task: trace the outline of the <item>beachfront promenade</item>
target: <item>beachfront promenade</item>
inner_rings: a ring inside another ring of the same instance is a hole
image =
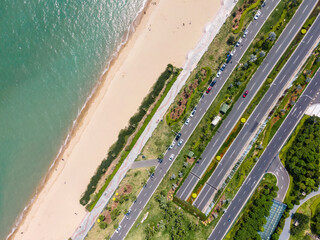
[[[216,16],[214,18],[206,27],[201,39],[193,50],[189,52],[187,59],[179,76],[158,109],[146,128],[143,132],[135,145],[132,149],[120,168],[116,174],[92,211],[87,213],[81,223],[75,231],[71,238],[74,240],[80,240],[84,239],[90,229],[91,229],[99,215],[110,199],[119,184],[126,174],[148,140],[157,126],[159,121],[162,120],[165,114],[178,93],[201,58],[216,35],[235,5],[237,1],[231,0],[225,0],[223,5]]]

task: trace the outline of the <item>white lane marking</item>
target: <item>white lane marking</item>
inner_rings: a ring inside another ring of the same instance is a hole
[[[241,106],[243,102],[241,102],[237,109],[238,110]]]
[[[267,63],[266,65],[262,71],[263,72],[264,72],[268,65]]]
[[[309,43],[313,37],[313,34],[308,41],[307,44],[309,44]]]
[[[298,59],[300,55],[298,55],[293,63],[294,65]]]

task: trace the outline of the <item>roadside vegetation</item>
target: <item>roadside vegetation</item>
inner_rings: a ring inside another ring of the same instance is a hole
[[[271,14],[270,18],[263,27],[257,37],[258,41],[254,40],[252,45],[242,59],[246,59],[247,62],[242,63],[243,61],[240,62],[241,68],[239,69],[255,72],[260,65],[266,53],[270,50],[278,36],[279,36],[286,25],[283,22],[285,18],[287,23],[293,15],[292,11],[290,15],[285,7],[291,6],[294,12],[298,6],[289,3],[280,2],[277,8],[279,11],[283,6],[283,10],[280,14],[276,11]],[[243,114],[242,118],[247,119],[251,114],[269,88],[273,81],[295,49],[298,44],[301,40],[303,35],[300,32],[295,39],[285,52],[285,57],[282,57],[269,75],[266,82],[262,86],[249,106]],[[222,158],[242,128],[243,124],[239,121],[235,126],[217,153],[217,157]],[[218,162],[216,157],[214,159],[193,191],[193,193],[199,193],[206,182],[212,174]],[[243,91],[234,93],[239,95],[233,99],[234,103]],[[308,21],[307,29],[311,26],[312,22]],[[193,199],[190,197],[187,201],[192,204]],[[254,54],[261,52],[260,57]],[[229,87],[233,88],[232,83]],[[220,191],[216,194],[219,195]],[[235,71],[236,73],[239,68]],[[251,60],[255,59],[255,61]]]
[[[88,236],[85,238],[88,240],[102,240],[109,239],[117,227],[118,227],[119,223],[128,211],[130,207],[135,200],[141,189],[148,179],[152,171],[152,168],[140,168],[129,170],[125,178],[120,183],[118,188],[110,200],[107,205],[98,218],[97,222],[89,232]]]
[[[111,146],[106,158],[102,162],[95,174],[91,179],[83,196],[81,197],[80,202],[82,205],[86,205],[91,199],[92,201],[87,207],[88,210],[92,210],[98,200],[120,167],[122,163],[146,127],[175,81],[180,71],[169,64],[164,72],[160,76],[151,91],[143,101],[138,111],[129,121],[129,126],[125,129],[120,131],[117,142]],[[107,176],[101,189],[94,195],[91,195],[97,191],[97,186],[100,180],[105,174],[113,161],[118,159],[118,162],[112,171],[111,175]],[[135,133],[134,138],[129,138],[133,133]]]
[[[272,238],[275,239],[280,235],[284,226],[285,219],[289,216],[288,211],[292,209],[294,206],[299,204],[301,199],[305,198],[311,191],[318,189],[320,183],[319,179],[320,175],[319,169],[320,149],[320,118],[315,116],[304,119],[303,125],[300,124],[298,133],[294,133],[288,143],[283,149],[286,150],[281,152],[282,161],[284,164],[290,175],[290,184],[284,203],[288,205],[288,209],[280,220],[274,235],[277,236]]]
[[[225,239],[245,240],[250,239],[261,239],[261,238],[258,232],[263,232],[263,226],[266,222],[266,218],[269,214],[269,212],[273,203],[272,201],[277,195],[278,187],[276,186],[277,180],[275,176],[271,174],[266,174],[244,209],[241,214],[236,223],[232,228],[227,235]]]
[[[227,195],[222,196],[217,203],[215,215],[211,214],[207,220],[199,210],[193,208],[191,204],[184,202],[172,201],[175,191],[190,171],[192,166],[197,160],[221,123],[228,113],[222,116],[220,123],[215,128],[211,124],[212,119],[219,114],[220,106],[224,103],[232,105],[245,89],[246,84],[272,45],[294,13],[301,1],[284,0],[280,2],[277,8],[279,10],[273,12],[242,59],[241,63],[230,77],[200,123],[179,155],[147,205],[128,234],[127,239],[199,239],[204,239],[208,237],[224,210],[229,204]],[[235,16],[231,14],[208,49],[187,81],[186,86],[190,86],[187,99],[183,92],[189,90],[183,87],[169,110],[164,120],[160,122],[153,135],[146,144],[137,160],[152,159],[157,157],[161,158],[183,123],[206,89],[208,84],[225,59],[226,53],[233,48],[234,40],[240,37],[243,33],[236,35],[229,30],[233,28]],[[173,111],[174,103],[178,107],[179,100],[182,103],[177,121],[171,121],[168,117]],[[239,176],[244,180],[247,172],[251,169],[252,164],[257,158],[252,150],[250,162],[244,165],[246,170]],[[253,1],[245,0],[239,0],[234,10],[235,12],[246,4],[248,8]],[[244,19],[244,27],[252,19],[254,11],[250,11]],[[191,149],[194,154],[192,157],[187,157]],[[179,207],[188,208],[188,212],[182,211]],[[261,48],[255,47],[260,40]],[[270,34],[272,30],[276,36]],[[214,163],[211,168],[215,168]],[[182,102],[181,97],[185,98]]]
[[[293,220],[291,221],[290,232],[290,236],[289,240],[312,239],[313,235],[316,234],[320,236],[320,232],[317,231],[317,225],[319,226],[320,221],[319,217],[320,203],[320,195],[316,195],[307,201],[298,208],[296,212],[292,217]]]

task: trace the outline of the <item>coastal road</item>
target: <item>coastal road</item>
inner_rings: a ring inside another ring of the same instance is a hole
[[[306,109],[312,102],[313,97],[320,91],[320,71],[318,71],[312,79],[309,84],[292,109],[268,145],[255,166],[247,177],[244,183],[217,224],[208,239],[213,240],[222,240],[236,219],[238,215],[258,185],[260,181],[268,169],[272,162],[277,156],[282,147],[303,116]],[[320,37],[320,23],[316,23],[318,24],[317,30],[313,33]]]
[[[158,186],[169,169],[173,162],[169,161],[170,154],[174,154],[173,161],[189,138],[209,107],[216,97],[231,73],[235,68],[243,55],[246,51],[264,23],[274,9],[281,0],[266,0],[266,6],[261,9],[261,14],[258,20],[254,21],[247,27],[248,33],[246,37],[242,41],[242,45],[236,48],[231,62],[227,66],[214,86],[210,93],[204,96],[199,103],[195,114],[188,126],[184,125],[181,130],[182,135],[178,142],[182,139],[185,140],[179,148],[176,143],[174,148],[168,151],[164,155],[163,162],[156,167],[155,173],[153,178],[149,180],[138,196],[136,201],[131,207],[131,212],[128,217],[124,217],[120,224],[121,228],[112,235],[111,239],[123,239],[129,231]]]
[[[276,64],[306,20],[317,2],[317,0],[312,0],[308,1],[303,1],[297,11],[280,36],[251,79],[246,88],[249,92],[246,98],[239,98],[226,118],[221,125],[219,129],[213,137],[202,154],[201,161],[193,167],[189,175],[177,192],[176,196],[183,200],[187,200],[198,182],[201,178],[212,161],[212,160],[227,138],[243,113],[246,109]],[[224,156],[219,163],[214,173],[215,182],[210,181],[204,186],[203,190],[194,202],[194,205],[202,211],[205,211],[209,199],[212,198],[226,174],[227,170],[231,165],[233,161],[226,160]],[[231,155],[234,159],[238,153],[239,149],[231,152]],[[246,136],[242,136],[245,141],[249,136],[249,131]],[[270,101],[274,99],[268,99],[267,106],[270,106]],[[301,62],[295,62],[297,67]],[[254,132],[253,124],[251,132]],[[262,116],[267,112],[262,112]],[[278,92],[276,88],[274,93]],[[276,93],[272,95],[277,97]],[[258,126],[258,120],[255,124]],[[286,81],[282,83],[287,83]],[[204,196],[202,195],[208,193]]]
[[[266,119],[267,115],[290,82],[294,77],[301,66],[316,46],[318,44],[320,31],[320,18],[318,17],[296,49],[275,79],[272,84],[251,115],[225,154],[215,170],[201,191],[194,203],[195,206],[202,211],[205,212],[212,200],[216,191],[220,188],[237,161],[237,157],[241,152],[245,144],[249,142],[262,122]],[[263,69],[267,68],[272,60],[266,58],[263,64],[259,68],[254,77],[257,82],[262,80],[264,74]],[[290,45],[289,41],[276,43],[268,55],[272,57],[275,54],[280,52],[280,47],[284,45]],[[251,81],[249,85],[254,84],[255,83]],[[312,11],[312,3],[310,9]],[[301,28],[297,28],[298,32]],[[290,30],[290,27],[285,30]],[[240,115],[235,120],[239,119]],[[314,1],[315,4],[318,1]],[[302,10],[303,8],[298,9]]]

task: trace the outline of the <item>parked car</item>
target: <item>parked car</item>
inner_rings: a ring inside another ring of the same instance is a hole
[[[228,53],[226,61],[227,64],[231,61],[232,57],[233,56],[229,53]]]
[[[181,139],[177,145],[177,146],[181,146],[183,142],[183,139]]]
[[[261,11],[259,9],[258,11],[254,17],[254,20],[257,20],[261,14]]]
[[[237,47],[241,46],[240,45],[240,42],[239,41],[234,45]]]
[[[217,78],[219,78],[222,72],[220,69],[216,75]]]
[[[193,117],[194,116],[196,111],[196,106],[192,111],[190,115],[190,117]]]
[[[265,5],[265,1],[264,1],[261,6],[261,7],[265,7],[266,3]]]
[[[120,226],[116,229],[116,233],[120,233],[119,232],[121,229],[121,225],[118,225]]]
[[[212,89],[211,85],[206,91],[207,95]]]
[[[190,118],[187,118],[185,122],[185,125],[188,125],[190,121]]]
[[[248,32],[248,31],[249,30],[245,29],[242,37],[245,38]]]
[[[227,65],[228,64],[224,63],[221,68],[222,72],[226,67]]]
[[[216,80],[215,80],[211,82],[210,85],[212,87],[216,84]]]
[[[169,161],[172,161],[175,155],[173,154],[171,154],[169,158]]]
[[[250,91],[246,90],[243,95],[243,99],[244,98],[248,95],[248,92]]]
[[[173,141],[171,145],[170,145],[168,149],[170,150],[174,147],[175,143],[175,141]]]
[[[160,164],[162,163],[163,159],[161,158],[159,158],[158,161]]]
[[[154,173],[153,172],[150,176],[150,178],[153,178],[154,177]]]
[[[178,141],[181,136],[181,133],[178,133],[176,136],[175,140]]]
[[[129,216],[132,210],[130,208],[126,214],[126,216]]]

